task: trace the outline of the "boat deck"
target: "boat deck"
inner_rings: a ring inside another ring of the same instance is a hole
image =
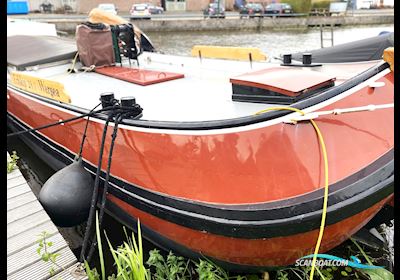
[[[84,275],[71,274],[78,264],[77,259],[62,236],[45,211],[27,183],[20,170],[16,169],[7,175],[7,279],[29,279],[33,280],[40,279],[89,279]],[[46,240],[54,244],[47,250],[52,253],[56,252],[60,254],[56,259],[56,262],[60,267],[51,264],[51,262],[44,262],[37,252],[40,234],[45,231],[50,237]],[[52,265],[56,273],[52,277],[49,272]],[[10,157],[7,152],[7,161]],[[61,270],[62,266],[66,270]]]
[[[132,67],[137,69],[181,74],[185,77],[152,84],[144,85],[137,84],[94,72],[84,72],[68,73],[71,63],[51,67],[33,68],[23,73],[30,75],[56,81],[64,85],[66,93],[70,96],[72,104],[82,108],[91,109],[97,105],[99,101],[100,94],[106,92],[113,92],[117,99],[128,96],[134,96],[137,102],[143,109],[143,120],[184,122],[193,121],[201,121],[222,120],[250,116],[259,111],[275,105],[263,103],[241,102],[232,101],[232,86],[231,79],[243,74],[273,67],[281,67],[279,63],[238,61],[218,59],[209,59],[144,52],[139,58],[139,67],[132,61],[131,66],[128,61],[124,61],[122,67]],[[378,62],[344,64],[326,65],[319,67],[294,67],[306,72],[314,71],[335,77],[337,85],[372,66]],[[75,68],[81,68],[79,61]],[[288,76],[288,83],[292,82]]]

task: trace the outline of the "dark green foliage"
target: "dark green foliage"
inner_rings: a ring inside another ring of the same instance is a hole
[[[17,165],[17,161],[19,158],[14,150],[10,156],[11,159],[9,160],[7,160],[7,173],[11,173],[16,167]]]
[[[326,0],[324,1],[313,2],[311,6],[312,9],[329,9],[330,5],[330,3],[333,1]]]
[[[63,270],[64,270],[64,268],[56,263],[56,259],[61,254],[57,253],[51,252],[48,250],[53,246],[53,242],[49,241],[47,241],[50,236],[46,231],[44,231],[39,235],[40,239],[37,241],[39,246],[36,251],[41,258],[42,261],[47,262],[51,261],[50,262]],[[50,276],[52,276],[55,274],[55,270],[53,266],[51,264],[49,271]]]
[[[294,12],[295,13],[309,13],[311,8],[311,0],[284,0],[286,1],[281,1],[291,5]]]
[[[189,272],[188,267],[190,260],[186,261],[183,257],[179,256],[175,256],[172,252],[169,252],[166,261],[158,249],[154,249],[150,251],[149,258],[146,263],[150,268],[154,268],[155,272],[152,276],[153,279],[158,280],[162,280],[166,279],[171,280],[176,280],[181,279],[179,280],[191,279],[191,276]]]

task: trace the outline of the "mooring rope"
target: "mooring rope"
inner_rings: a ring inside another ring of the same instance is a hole
[[[101,170],[105,141],[109,123],[113,117],[113,112],[108,117],[105,123],[103,130],[99,155],[97,168],[95,180],[94,187],[92,195],[91,204],[89,215],[86,227],[83,243],[80,255],[80,262],[83,263],[85,259],[85,253],[87,249],[89,238],[91,234],[95,211],[96,210],[98,193],[99,182]]]
[[[97,110],[93,110],[89,112],[78,116],[63,120],[52,123],[38,127],[24,130],[8,134],[7,133],[7,137],[12,137],[27,133],[34,132],[40,130],[67,123],[84,118],[88,116],[92,116],[95,115],[95,114],[115,109],[112,107],[106,107],[108,108],[104,108]],[[97,104],[96,109],[98,106]]]
[[[89,263],[93,254],[98,241],[96,240],[96,236],[94,235],[94,239],[90,247],[88,255],[85,260],[85,255],[89,241],[90,236],[92,236],[92,225],[94,221],[95,216],[95,212],[98,201],[98,192],[100,180],[101,167],[102,163],[105,143],[105,139],[109,122],[114,118],[114,128],[111,141],[106,172],[106,177],[103,186],[103,192],[100,207],[99,224],[99,228],[101,228],[107,196],[110,176],[111,165],[112,161],[112,157],[114,146],[118,131],[118,126],[121,121],[126,117],[130,117],[132,116],[137,117],[140,115],[137,115],[138,111],[132,107],[115,106],[115,111],[110,114],[105,124],[103,131],[103,135],[100,150],[97,172],[96,173],[95,184],[92,196],[91,207],[88,220],[87,226],[85,232],[84,239],[81,251],[80,257],[80,261],[82,264],[86,260]],[[141,113],[141,109],[139,105],[139,107]]]
[[[91,115],[89,115],[87,119],[83,135],[81,143],[79,152],[77,156],[77,158],[81,158],[83,149],[83,146],[86,139],[87,130],[90,118]],[[101,102],[93,108],[89,113],[91,113],[98,107],[102,104]]]
[[[130,113],[129,112],[127,113],[121,113],[117,115],[116,115],[115,119],[114,128],[112,136],[108,158],[107,170],[106,171],[106,177],[103,186],[103,192],[101,200],[99,218],[99,228],[101,228],[104,214],[104,212],[106,201],[108,190],[110,175],[111,165],[112,161],[112,157],[115,141],[118,131],[118,126],[124,116],[125,116]],[[87,256],[86,261],[89,263],[93,254],[98,241],[98,240],[95,239],[92,243]],[[93,237],[96,238],[96,235]]]
[[[67,123],[84,118],[89,116],[93,116],[99,113],[107,112],[108,111],[114,110],[117,108],[114,106],[109,106],[111,107],[106,107],[98,110],[94,110],[87,113],[82,114],[78,116],[63,120],[48,124],[39,127],[33,128],[28,129],[8,134],[7,133],[7,137],[12,137],[27,133],[33,132],[44,129],[49,128],[53,126],[61,125]],[[130,107],[119,106],[118,109],[123,110],[132,110],[132,108]],[[96,107],[98,106],[97,104]]]

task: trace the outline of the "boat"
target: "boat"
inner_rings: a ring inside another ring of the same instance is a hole
[[[107,155],[101,160],[100,184],[108,180],[105,211],[122,223],[135,230],[139,219],[142,235],[159,246],[190,258],[206,257],[227,268],[239,271],[271,269],[292,264],[299,258],[314,252],[323,213],[326,219],[320,252],[326,252],[343,242],[365,225],[393,196],[394,125],[393,121],[394,83],[392,59],[334,63],[314,63],[308,54],[303,57],[303,63],[290,61],[290,55],[283,63],[169,55],[148,48],[134,58],[122,56],[121,61],[112,66],[86,68],[77,58],[75,41],[39,36],[10,36],[7,40],[8,47],[7,60],[7,125],[13,132],[21,132],[20,137],[46,162],[55,170],[60,170],[73,162],[80,151],[84,134],[86,138],[81,150],[82,162],[85,170],[95,177],[101,148],[101,140],[105,125],[116,128],[118,135],[112,139],[112,131],[108,130],[104,148],[106,154],[113,142],[112,165],[107,172]],[[118,126],[106,111],[89,114],[99,103],[100,97],[104,109],[126,101],[137,109],[135,116],[120,119]],[[325,174],[324,155],[320,139],[310,121],[317,123],[325,143],[329,175]],[[32,129],[75,117],[74,121],[37,130]],[[323,201],[327,198],[327,208],[323,212]]]
[[[7,36],[23,35],[34,36],[57,36],[57,32],[56,29],[55,24],[39,22],[27,20],[14,18],[7,18]]]

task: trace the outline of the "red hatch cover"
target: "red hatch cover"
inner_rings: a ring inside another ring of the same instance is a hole
[[[116,66],[112,66],[108,67],[96,68],[95,71],[97,73],[112,77],[129,82],[137,84],[144,86],[176,79],[183,78],[184,76],[183,74],[160,71],[158,71],[141,69]]]
[[[293,69],[289,69],[285,67],[274,67],[244,74],[230,79],[230,82],[234,85],[239,85],[263,89],[289,96],[297,96],[303,93],[320,88],[332,83],[336,78],[319,72],[307,70]]]

